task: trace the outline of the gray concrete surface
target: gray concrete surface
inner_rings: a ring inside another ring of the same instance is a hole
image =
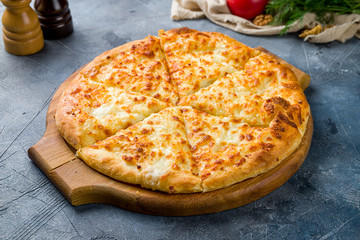
[[[171,0],[133,0],[129,1],[107,0],[69,0],[75,32],[66,39],[47,41],[44,49],[37,54],[21,57],[8,54],[0,41],[0,239],[280,239],[360,239],[360,67],[360,45],[358,39],[352,39],[345,43],[313,44],[304,42],[293,34],[283,37],[258,37],[242,35],[216,25],[205,19],[200,20],[175,22],[170,19]],[[262,46],[311,75],[312,81],[310,86],[305,92],[311,106],[314,118],[314,135],[309,155],[297,173],[281,187],[258,201],[236,209],[214,214],[188,217],[163,217],[138,214],[108,205],[96,204],[72,207],[28,157],[27,150],[41,138],[45,129],[45,120],[48,104],[57,88],[71,73],[104,51],[130,41],[143,38],[149,34],[157,34],[158,29],[168,29],[185,26],[199,30],[222,32],[252,47]],[[1,4],[0,9],[1,16],[5,9]]]

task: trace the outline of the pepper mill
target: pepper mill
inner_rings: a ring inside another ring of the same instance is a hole
[[[62,38],[67,36],[73,32],[73,26],[72,19],[68,5],[68,0],[35,0],[35,9],[38,15],[40,23],[45,39],[55,39]]]
[[[35,12],[29,5],[32,0],[0,0],[5,5],[6,9],[3,14],[2,18],[3,30],[3,36],[4,44],[5,48],[9,53],[17,55],[27,55],[35,53],[42,49],[44,45],[43,35],[40,26],[38,18]]]

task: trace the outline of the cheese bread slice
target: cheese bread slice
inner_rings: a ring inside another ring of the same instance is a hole
[[[56,114],[56,123],[60,133],[70,145],[78,149],[77,154],[86,164],[98,171],[114,179],[132,184],[139,184],[144,188],[171,193],[184,193],[205,192],[223,188],[269,171],[290,155],[299,145],[304,134],[310,113],[310,107],[295,75],[290,69],[271,56],[248,47],[220,33],[210,32],[201,32],[185,28],[180,28],[167,31],[159,30],[159,38],[150,36],[142,40],[135,41],[105,52],[90,63],[77,75],[64,92],[59,101]]]
[[[229,117],[214,116],[189,107],[183,107],[182,110],[188,135],[190,145],[202,182],[202,186],[204,192],[226,187],[268,171],[277,165],[297,148],[301,141],[301,135],[297,128],[295,123],[291,121],[283,111],[278,112],[268,127],[252,127],[246,123],[242,123],[233,118]]]
[[[160,45],[159,37],[150,36],[144,39],[132,42],[126,44],[105,52],[96,58],[80,72],[84,77],[102,83],[106,85],[116,87],[127,91],[139,93],[143,95],[155,98],[175,105],[178,100],[178,96],[176,86],[172,85],[170,79],[167,69],[165,57]]]
[[[68,143],[77,149],[83,146],[87,146],[114,134],[119,130],[127,127],[146,118],[152,113],[157,112],[164,108],[168,107],[170,104],[151,97],[147,97],[137,93],[130,93],[115,87],[109,87],[99,83],[78,76],[69,86],[64,92],[59,102],[56,114],[56,123],[60,132]]]
[[[285,112],[296,124],[302,134],[304,133],[310,111],[306,98],[298,82],[296,77],[290,69],[282,65],[272,57],[263,53],[251,59],[245,65],[245,70],[235,72],[217,80],[210,86],[202,89],[194,94],[181,99],[180,105],[188,105],[211,114],[218,116],[229,116],[252,126],[268,126],[275,116],[280,110]]]
[[[133,125],[127,129],[119,131],[116,135],[92,145],[79,149],[77,153],[79,157],[85,161],[89,166],[106,175],[118,180],[134,184],[139,184],[143,187],[172,193],[180,193],[197,192],[202,191],[201,184],[201,180],[197,173],[186,135],[185,125],[179,107],[168,108],[150,116],[141,122]]]
[[[159,35],[166,57],[169,70],[172,80],[178,87],[180,98],[194,93],[200,89],[206,87],[219,78],[229,73],[243,69],[246,63],[250,58],[259,54],[259,52],[223,34],[214,32],[201,32],[186,28],[180,28],[167,31],[159,31]]]

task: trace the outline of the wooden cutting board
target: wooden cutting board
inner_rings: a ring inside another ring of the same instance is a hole
[[[54,117],[59,99],[66,86],[71,82],[81,69],[79,69],[68,78],[58,89],[49,105],[46,121],[46,130],[44,136],[33,146],[28,151],[29,156],[69,201],[74,206],[91,203],[106,203],[137,212],[155,215],[178,216],[196,215],[217,212],[232,209],[247,204],[264,196],[282,185],[294,174],[304,161],[310,147],[313,130],[313,121],[311,115],[308,123],[306,132],[298,149],[276,167],[270,171],[255,177],[223,189],[205,193],[181,194],[170,194],[144,189],[138,186],[119,182],[97,172],[89,167],[81,160],[75,156],[75,150],[62,139],[56,127]],[[309,75],[288,64],[298,78],[304,90],[309,85],[310,79]],[[263,51],[270,53],[262,48],[257,48]],[[283,60],[276,58],[286,64]]]

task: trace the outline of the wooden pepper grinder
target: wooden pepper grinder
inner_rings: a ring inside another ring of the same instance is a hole
[[[38,18],[35,12],[29,5],[32,0],[0,0],[6,7],[2,17],[3,31],[3,36],[4,44],[5,48],[9,53],[17,55],[27,55],[35,53],[42,49],[44,45],[43,35],[40,26]]]
[[[68,0],[35,0],[35,9],[39,17],[40,24],[44,35],[44,39],[55,39],[62,38],[67,36],[73,32],[73,28],[72,19],[68,5]]]

